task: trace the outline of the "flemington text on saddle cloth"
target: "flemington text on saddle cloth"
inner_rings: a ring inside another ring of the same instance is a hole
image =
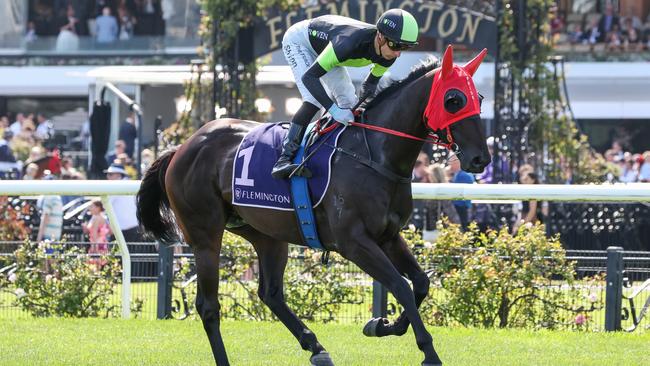
[[[233,166],[232,197],[232,205],[266,208],[290,211],[294,210],[290,192],[290,181],[285,179],[274,179],[271,175],[271,169],[281,154],[282,142],[287,132],[286,123],[265,123],[253,129],[244,137],[237,150]],[[320,147],[305,165],[314,175],[308,181],[311,200],[315,207],[320,204],[329,186],[331,170],[331,162],[334,151],[332,146],[336,146],[339,137],[344,128],[340,127],[331,132],[336,136],[331,136],[326,144]]]

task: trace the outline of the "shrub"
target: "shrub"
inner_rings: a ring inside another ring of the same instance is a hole
[[[15,288],[16,303],[24,310],[37,317],[51,316],[74,317],[116,316],[119,312],[119,305],[111,306],[109,301],[120,281],[121,275],[118,257],[106,256],[99,259],[91,258],[81,248],[45,241],[38,243],[26,241],[15,251],[16,269],[12,276],[0,276],[0,288]],[[134,311],[138,312],[141,306],[136,300]],[[54,254],[45,254],[48,248],[53,250]]]
[[[343,304],[363,304],[366,285],[359,282],[366,276],[357,270],[353,274],[346,270],[347,262],[337,254],[332,253],[327,266],[320,264],[321,252],[302,248],[298,248],[289,252],[289,260],[294,262],[286,268],[284,279],[284,291],[287,304],[301,319],[314,320],[317,316],[320,320],[335,321]],[[267,307],[258,297],[257,258],[251,244],[239,237],[225,232],[221,252],[220,280],[221,284],[219,291],[222,317],[241,320],[269,320],[275,318]],[[179,261],[175,280],[183,280],[190,273],[188,261]],[[189,299],[195,299],[196,288],[189,290]]]
[[[573,263],[567,260],[557,235],[550,238],[546,237],[543,225],[524,225],[513,237],[505,226],[499,231],[489,230],[481,233],[473,223],[465,233],[458,226],[445,220],[438,223],[440,234],[435,243],[426,243],[411,232],[405,234],[420,261],[434,266],[434,283],[443,289],[443,294],[435,298],[429,295],[423,304],[421,313],[430,324],[474,326],[479,327],[507,327],[588,328],[588,313],[602,308],[601,299],[591,293],[592,283],[603,280],[599,277],[577,280]],[[586,298],[589,306],[579,305],[585,303]]]
[[[285,276],[285,293],[289,307],[294,310],[301,319],[316,320],[317,314],[322,322],[335,321],[343,304],[364,304],[364,288],[368,285],[363,282],[367,276],[358,269],[351,271],[349,262],[336,253],[331,253],[327,266],[321,263],[322,252],[314,250],[301,248],[291,252],[289,258],[295,264],[288,267]],[[296,265],[299,260],[302,265]]]
[[[25,212],[29,212],[29,205],[24,205],[21,207],[14,207],[11,203],[9,197],[4,196],[0,196],[0,241],[8,241],[23,240],[27,238],[30,230],[26,225],[23,216]]]

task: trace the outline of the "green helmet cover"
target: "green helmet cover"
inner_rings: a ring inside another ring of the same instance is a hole
[[[378,31],[383,34],[386,38],[399,43],[413,44],[414,45],[418,43],[417,40],[419,32],[418,24],[413,15],[406,11],[401,9],[390,9],[382,14],[376,24]]]

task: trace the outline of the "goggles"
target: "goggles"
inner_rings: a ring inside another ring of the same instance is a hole
[[[394,51],[402,51],[410,49],[416,45],[413,44],[396,42],[389,39],[385,39],[387,40],[387,44],[390,49]]]

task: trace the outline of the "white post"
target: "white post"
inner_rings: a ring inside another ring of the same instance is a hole
[[[101,197],[104,207],[109,219],[109,223],[114,236],[119,246],[121,257],[122,255],[122,317],[126,319],[130,318],[131,281],[131,265],[130,254],[123,235],[120,229],[118,221],[109,198],[109,196],[103,195]]]

